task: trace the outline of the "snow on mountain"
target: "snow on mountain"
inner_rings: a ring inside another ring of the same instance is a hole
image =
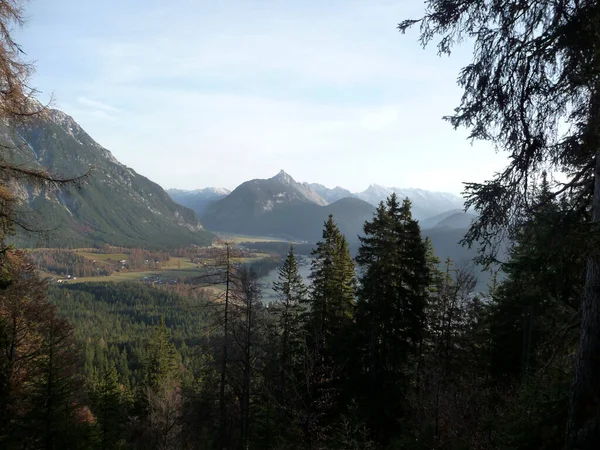
[[[285,198],[276,197],[269,199],[271,203],[265,204],[266,208],[271,208],[276,204],[286,203],[298,194],[315,204],[323,206],[333,203],[344,198],[357,198],[376,206],[382,201],[386,200],[392,193],[396,193],[401,201],[407,197],[411,200],[413,216],[420,221],[450,210],[462,210],[464,203],[463,199],[457,195],[446,192],[438,192],[415,188],[409,188],[387,187],[372,183],[365,191],[354,193],[337,185],[334,189],[315,183],[310,184],[297,182],[294,178],[283,170],[282,170],[269,180],[291,187],[295,194],[290,197],[286,194]]]
[[[281,183],[289,186],[297,190],[309,200],[317,205],[324,206],[330,203],[322,197],[316,192],[312,188],[310,184],[305,182],[304,183],[300,183],[296,181],[288,174],[282,169],[276,176],[272,177],[272,180],[277,181]]]
[[[225,197],[231,193],[230,190],[223,188],[208,187],[206,188],[193,190],[171,189],[167,190],[167,192],[174,201],[195,211],[198,216],[202,214],[207,206],[211,203],[219,200]]]

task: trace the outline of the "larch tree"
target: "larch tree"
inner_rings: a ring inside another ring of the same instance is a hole
[[[570,400],[568,431],[570,449],[591,449],[600,446],[600,304],[600,248],[598,244],[600,213],[600,55],[597,46],[600,35],[600,6],[599,2],[574,0],[518,1],[430,0],[422,18],[406,20],[398,25],[403,32],[415,25],[420,25],[422,45],[426,45],[437,39],[439,54],[449,54],[457,43],[468,41],[473,42],[473,61],[461,70],[458,82],[464,94],[453,116],[446,117],[454,127],[468,127],[471,138],[487,141],[508,154],[508,165],[487,182],[466,184],[467,206],[475,208],[480,214],[466,236],[466,243],[482,243],[482,261],[493,262],[506,231],[519,224],[521,218],[531,206],[531,187],[544,169],[562,173],[565,177],[553,194],[565,192],[570,196],[569,216],[578,216],[587,226],[582,239],[588,243],[581,246],[587,260],[585,288],[581,305],[581,327]]]

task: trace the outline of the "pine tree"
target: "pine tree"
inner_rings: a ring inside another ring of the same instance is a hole
[[[249,440],[251,416],[251,397],[255,388],[254,382],[256,369],[255,362],[257,351],[261,292],[258,283],[258,276],[252,269],[245,265],[240,268],[239,275],[239,287],[240,291],[237,298],[240,308],[236,325],[237,332],[234,332],[240,353],[239,362],[240,371],[239,382],[239,391],[240,431],[239,448],[244,449],[249,448]]]
[[[0,447],[5,448],[77,448],[89,424],[79,419],[83,408],[80,400],[79,358],[72,327],[64,320],[58,317],[54,307],[46,300],[46,285],[38,276],[35,269],[23,251],[8,251],[2,257],[2,268],[10,282],[8,286],[0,291],[0,346],[0,390]]]
[[[340,232],[331,214],[324,226],[322,240],[317,243],[317,248],[312,251],[313,260],[310,277],[312,284],[310,292],[309,306],[310,327],[308,331],[314,339],[314,344],[321,354],[330,357],[336,342],[340,340],[340,335],[346,332],[354,314],[356,282],[354,263],[350,255],[347,241]]]
[[[173,388],[179,382],[179,374],[178,355],[174,345],[170,340],[170,332],[166,325],[164,317],[161,317],[160,323],[151,337],[147,347],[148,351],[148,359],[145,365],[144,387],[149,389],[156,393],[160,394]]]
[[[307,446],[314,440],[325,445],[333,420],[339,416],[340,405],[339,398],[351,349],[350,335],[355,306],[356,277],[354,263],[350,255],[347,242],[330,215],[324,226],[323,236],[312,253],[313,259],[310,278],[312,282],[305,321],[307,332],[307,347],[304,358],[304,366],[307,394],[304,429]]]
[[[435,40],[440,53],[450,54],[454,46],[468,38],[473,40],[473,58],[460,72],[458,83],[464,91],[455,113],[446,119],[455,127],[468,127],[470,139],[484,140],[507,153],[508,164],[485,183],[466,183],[467,207],[473,207],[480,213],[464,239],[468,244],[479,243],[483,262],[495,262],[507,229],[517,229],[530,206],[532,181],[549,166],[566,177],[559,191],[570,193],[572,207],[562,215],[574,217],[587,226],[567,229],[586,244],[580,248],[587,260],[580,273],[586,285],[582,293],[580,337],[574,363],[575,371],[571,390],[567,449],[597,449],[600,442],[600,318],[600,255],[598,241],[600,217],[600,85],[598,78],[600,55],[597,49],[600,7],[597,2],[561,1],[542,2],[530,0],[515,2],[444,0],[428,1],[422,18],[402,21],[398,27],[403,32],[417,23],[421,31],[420,42],[425,45]]]
[[[513,236],[513,244],[509,254],[509,260],[501,266],[506,277],[498,287],[494,300],[494,316],[492,368],[497,380],[510,382],[527,377],[545,358],[541,355],[539,345],[550,340],[558,324],[572,324],[583,290],[584,280],[582,276],[584,264],[581,249],[571,241],[571,237],[564,229],[573,226],[563,220],[565,208],[570,208],[554,198],[545,175],[533,198],[531,210]],[[548,321],[557,325],[548,325]]]
[[[98,442],[97,447],[103,450],[124,448],[125,442],[125,436],[128,414],[127,408],[128,404],[127,397],[124,387],[119,383],[117,371],[113,363],[97,372],[90,388],[90,398],[92,405],[92,411],[97,421],[98,429],[97,440]]]
[[[181,379],[179,365],[179,356],[174,346],[170,341],[170,332],[165,323],[164,317],[161,317],[160,325],[156,328],[147,345],[147,359],[144,366],[144,376],[138,391],[137,407],[139,420],[138,439],[141,445],[147,445],[159,448],[168,448],[178,442],[181,429],[180,422],[183,407],[181,395]]]
[[[371,430],[378,442],[384,443],[389,440],[401,416],[410,381],[419,369],[409,367],[409,360],[418,361],[418,353],[423,340],[424,313],[430,286],[430,279],[426,248],[421,238],[418,224],[412,217],[408,198],[401,206],[393,193],[385,204],[380,203],[371,222],[366,222],[357,259],[361,269],[356,332],[358,344],[357,364],[364,378],[358,383]],[[384,403],[389,407],[381,408]]]
[[[290,401],[289,392],[293,387],[298,376],[297,371],[303,349],[303,338],[302,313],[307,297],[307,289],[298,270],[298,265],[293,246],[292,245],[283,264],[278,270],[278,279],[273,284],[273,289],[279,296],[279,300],[271,304],[269,310],[276,319],[276,335],[279,341],[277,362],[279,377],[279,384],[276,395],[280,407],[289,407],[288,401]]]

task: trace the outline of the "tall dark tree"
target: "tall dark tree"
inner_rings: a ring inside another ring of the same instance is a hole
[[[353,261],[350,255],[347,240],[341,233],[330,214],[324,227],[322,240],[317,243],[317,247],[312,253],[313,258],[310,277],[312,283],[309,302],[309,313],[310,322],[308,332],[312,335],[315,345],[325,358],[333,358],[332,353],[340,349],[331,349],[341,341],[341,335],[346,332],[354,314],[356,281]]]
[[[363,398],[369,423],[377,441],[385,444],[396,430],[403,408],[406,414],[406,394],[417,367],[410,367],[409,358],[415,361],[422,341],[424,324],[424,313],[430,284],[426,256],[426,247],[421,238],[418,224],[412,219],[409,200],[399,205],[396,195],[392,194],[385,205],[381,203],[376,210],[373,220],[364,224],[364,236],[360,237],[361,245],[357,258],[361,271],[356,322],[356,330],[362,362],[360,369],[366,377],[359,383],[363,388]],[[384,403],[389,406],[381,408]]]
[[[128,415],[128,399],[124,387],[119,383],[117,371],[114,364],[106,367],[99,371],[91,382],[90,391],[89,389],[92,412],[96,418],[98,425],[98,448],[103,450],[124,448],[125,442],[127,421],[125,419]]]
[[[302,318],[302,314],[307,298],[308,291],[298,270],[298,265],[293,246],[291,246],[286,258],[278,271],[278,279],[273,284],[273,289],[279,297],[277,301],[271,304],[269,309],[276,322],[276,333],[279,341],[278,345],[277,364],[279,383],[276,394],[278,404],[282,408],[288,408],[290,399],[289,394],[297,382],[298,374],[297,370],[303,352],[304,332]]]
[[[307,394],[304,430],[307,445],[313,445],[312,441],[325,445],[330,433],[332,424],[340,410],[339,398],[343,377],[351,351],[349,338],[354,314],[356,281],[354,262],[350,255],[347,241],[330,215],[324,226],[322,239],[312,253],[313,257],[310,278],[312,282],[305,321],[307,336],[307,346],[304,357],[305,383]]]
[[[493,261],[504,230],[516,226],[529,207],[532,180],[548,167],[566,175],[567,180],[557,192],[569,192],[571,200],[569,214],[582,217],[588,225],[583,239],[594,243],[583,248],[587,258],[586,285],[581,306],[581,326],[570,405],[568,448],[595,449],[600,443],[600,316],[600,254],[598,242],[598,227],[600,223],[600,59],[596,44],[600,35],[600,6],[597,2],[561,1],[540,2],[536,0],[500,2],[489,1],[433,0],[427,4],[424,16],[417,20],[406,20],[399,25],[401,32],[419,23],[424,46],[439,36],[438,48],[441,54],[449,54],[456,43],[469,39],[474,43],[473,61],[461,71],[458,81],[464,92],[461,103],[449,120],[456,127],[465,126],[471,130],[470,138],[489,141],[509,154],[509,165],[488,182],[467,184],[468,205],[481,213],[467,235],[466,242],[481,242],[486,262]]]
[[[2,267],[5,279],[10,280],[9,285],[0,291],[0,328],[2,330],[0,354],[0,389],[2,393],[0,400],[0,446],[4,448],[78,448],[78,443],[88,424],[80,420],[80,413],[82,409],[80,383],[79,358],[72,327],[63,319],[57,316],[55,309],[46,299],[46,285],[38,276],[35,269],[22,251],[8,251],[2,257]]]
[[[541,364],[546,364],[546,359],[538,353],[539,345],[550,340],[565,325],[571,330],[577,323],[577,311],[584,281],[583,274],[584,261],[577,246],[571,244],[568,228],[572,224],[565,223],[563,217],[567,206],[561,206],[562,202],[553,197],[545,176],[533,201],[534,207],[514,234],[508,261],[501,266],[507,278],[500,284],[494,299],[495,322],[494,333],[493,371],[497,377],[512,380],[525,378]]]
[[[179,361],[179,355],[171,340],[170,331],[167,327],[163,316],[159,325],[155,329],[147,345],[147,357],[144,368],[144,376],[138,392],[138,402],[140,434],[139,443],[148,446],[167,449],[176,447],[179,443],[181,427],[180,425],[183,403],[181,396],[181,377]]]

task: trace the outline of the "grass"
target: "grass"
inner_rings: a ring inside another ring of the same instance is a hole
[[[159,269],[153,269],[140,271],[122,272],[115,272],[109,276],[79,277],[75,280],[68,281],[68,283],[103,282],[114,282],[137,281],[147,277],[193,278],[198,277],[206,273],[204,266],[193,263],[188,259],[183,257],[172,257]],[[114,261],[119,261],[123,259],[128,259],[129,255],[121,253],[103,254],[95,253],[83,250],[74,249],[73,251],[86,258],[103,262]],[[268,253],[257,253],[254,257],[248,258],[237,258],[239,262],[246,263],[263,259],[270,256]],[[39,270],[40,275],[44,277],[55,277],[56,275]]]
[[[81,251],[76,249],[74,252],[86,258],[91,260],[104,261],[116,261],[127,260],[131,256],[123,253],[106,253],[108,254],[100,253],[96,253],[85,251]]]
[[[219,234],[218,237],[224,240],[231,241],[237,244],[243,243],[264,242],[279,242],[294,243],[293,241],[285,240],[278,238],[274,238],[262,236],[254,236],[234,234]]]

